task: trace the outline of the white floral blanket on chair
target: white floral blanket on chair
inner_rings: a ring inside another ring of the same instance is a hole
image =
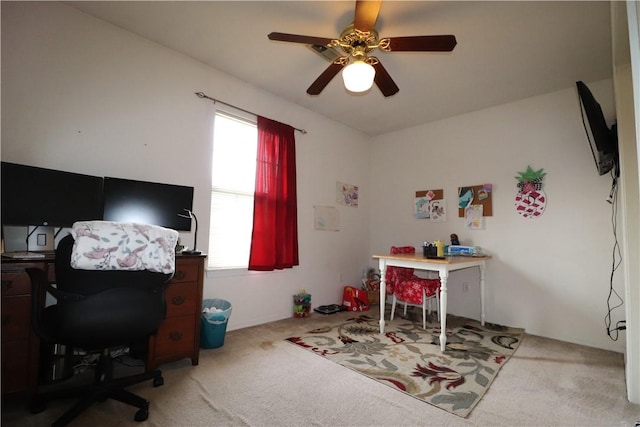
[[[178,237],[178,231],[153,225],[104,221],[81,221],[73,224],[71,234],[75,241],[71,257],[71,266],[76,269],[89,270],[146,270],[168,274],[175,271],[175,248]]]

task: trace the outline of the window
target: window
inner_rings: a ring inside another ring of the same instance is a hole
[[[247,268],[251,243],[256,165],[257,142],[258,142],[256,117],[217,111],[215,116],[213,140],[212,173],[212,188],[208,262],[208,269],[222,269]]]

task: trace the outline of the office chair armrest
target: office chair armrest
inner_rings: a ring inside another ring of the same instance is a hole
[[[38,300],[41,296],[40,289],[45,289],[47,293],[51,294],[56,300],[73,301],[80,301],[85,299],[85,296],[78,294],[62,291],[51,285],[48,280],[46,274],[43,270],[34,268],[27,268],[26,271],[31,280],[32,288],[32,293]]]
[[[45,304],[43,298],[47,293],[40,291],[49,287],[48,279],[46,274],[43,270],[35,268],[28,268],[24,270],[29,275],[31,283],[31,324],[38,335],[42,337],[40,325],[41,315],[41,311]]]
[[[47,275],[44,270],[36,268],[28,268],[24,270],[29,275],[31,282],[31,323],[37,334],[42,338],[49,336],[47,330],[41,326],[42,311],[45,306],[45,299],[46,293],[50,293],[56,300],[79,301],[85,299],[84,296],[61,291],[50,284]]]

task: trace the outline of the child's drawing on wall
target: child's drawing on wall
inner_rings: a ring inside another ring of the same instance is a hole
[[[468,229],[479,229],[483,228],[483,205],[471,205],[465,208],[465,227]]]
[[[337,182],[336,185],[336,199],[337,203],[348,206],[353,207],[358,207],[358,186]]]
[[[446,204],[444,199],[440,199],[436,200],[432,200],[429,205],[430,217],[431,221],[435,221],[440,222],[446,221]]]
[[[414,214],[416,219],[426,219],[430,218],[429,201],[428,197],[416,197],[414,205]]]

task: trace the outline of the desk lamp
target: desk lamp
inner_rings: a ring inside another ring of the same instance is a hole
[[[196,249],[197,242],[197,238],[198,224],[197,218],[193,212],[187,209],[182,209],[188,213],[186,214],[178,214],[178,216],[185,218],[193,219],[195,223],[194,238],[194,246],[193,250],[184,250],[180,253],[191,255],[200,255],[202,252]]]

